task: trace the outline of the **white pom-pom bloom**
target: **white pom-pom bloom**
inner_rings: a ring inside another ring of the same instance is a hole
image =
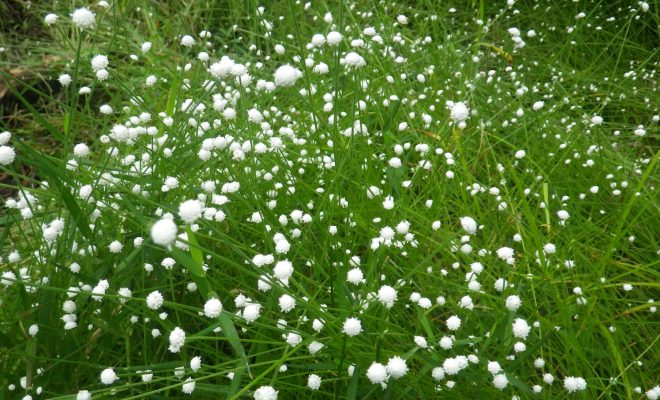
[[[7,165],[12,163],[15,159],[16,154],[13,148],[8,146],[0,146],[0,164],[3,165]]]
[[[350,52],[345,56],[344,61],[344,65],[355,68],[359,68],[362,67],[366,65],[364,58],[360,55],[354,52]]]
[[[328,33],[326,38],[327,42],[330,46],[334,46],[340,43],[342,39],[342,37],[341,33],[334,31],[330,31],[332,32]]]
[[[56,23],[59,17],[58,15],[50,13],[45,16],[44,21],[46,25],[50,26]]]
[[[187,378],[185,382],[182,386],[182,392],[186,394],[192,394],[195,389],[195,380],[194,380],[191,378]]]
[[[296,300],[292,297],[286,294],[283,294],[279,299],[279,305],[282,311],[282,312],[287,313],[294,309],[296,305]]]
[[[388,375],[395,379],[401,378],[408,372],[408,368],[405,360],[397,356],[389,358],[386,368]]]
[[[362,331],[361,321],[356,318],[352,317],[347,319],[346,319],[343,325],[343,332],[345,333],[349,336],[355,336],[361,333]]]
[[[396,290],[392,287],[387,285],[384,285],[379,289],[378,294],[378,300],[383,304],[389,309],[393,306],[397,299],[397,294]]]
[[[195,41],[193,37],[189,35],[186,35],[182,37],[181,41],[181,45],[185,46],[186,47],[190,47],[194,45],[195,43]]]
[[[163,304],[164,299],[163,298],[162,294],[158,291],[153,291],[147,296],[146,301],[148,308],[152,309],[153,310],[158,310]]]
[[[200,201],[196,200],[188,200],[180,204],[179,209],[179,217],[187,223],[191,224],[195,222],[199,218],[201,218],[202,214],[202,205]]]
[[[380,363],[374,362],[368,369],[366,374],[368,379],[374,384],[380,384],[386,382],[389,378],[386,367]]]
[[[178,353],[183,345],[185,344],[185,340],[186,336],[185,331],[178,327],[174,327],[176,328],[170,333],[169,340],[170,344],[169,348],[170,352],[174,353]]]
[[[196,372],[201,368],[201,357],[199,356],[195,356],[197,357],[193,357],[190,362],[190,366],[193,371]]]
[[[71,16],[73,21],[76,26],[82,29],[90,28],[95,25],[95,14],[88,9],[83,7],[76,10],[74,12]]]
[[[165,218],[158,221],[152,226],[151,231],[151,237],[154,242],[159,245],[166,246],[170,246],[176,240],[177,236],[177,226],[170,218]]]
[[[364,276],[362,271],[358,268],[354,268],[350,270],[349,270],[347,274],[347,281],[355,285],[362,283],[364,280]]]
[[[76,396],[76,400],[90,400],[92,397],[91,393],[87,390],[82,390],[78,392]]]
[[[512,326],[512,330],[515,337],[523,339],[526,339],[531,329],[529,325],[525,320],[520,318],[516,318]]]
[[[254,393],[254,400],[277,400],[278,396],[278,391],[277,391],[271,386],[260,386]]]
[[[213,298],[207,301],[204,306],[204,313],[206,317],[211,318],[215,318],[219,317],[223,309],[222,303],[219,299]]]
[[[461,102],[456,102],[458,103],[454,103],[450,110],[450,116],[453,121],[459,123],[464,122],[469,116],[469,109],[465,103]]]
[[[106,385],[109,385],[113,383],[117,380],[119,379],[112,368],[105,368],[101,373],[100,378],[102,383]]]
[[[564,388],[570,393],[585,390],[587,385],[586,381],[580,377],[575,377],[569,376],[564,379]]]
[[[462,227],[465,231],[467,233],[471,235],[475,234],[477,230],[478,227],[476,221],[472,218],[468,216],[460,218],[460,222]]]
[[[107,68],[109,64],[109,61],[106,55],[97,55],[92,58],[91,63],[92,68],[95,72],[96,71],[102,70]]]
[[[508,385],[508,380],[504,374],[498,374],[493,377],[493,384],[497,389],[502,390]]]
[[[318,390],[320,387],[322,381],[320,376],[315,374],[311,374],[308,378],[307,386],[312,390]]]
[[[86,144],[82,143],[78,143],[80,144],[75,145],[73,150],[76,157],[80,157],[82,158],[88,156],[90,152],[89,148]]]
[[[516,295],[512,295],[507,297],[506,302],[506,308],[511,311],[515,311],[518,310],[522,303],[520,297]]]
[[[274,81],[277,86],[282,87],[289,87],[295,85],[296,81],[302,76],[302,72],[296,68],[295,68],[290,65],[286,64],[281,66],[275,71],[274,76]]]
[[[461,320],[459,317],[455,316],[451,316],[446,321],[448,329],[453,331],[459,329],[461,325]]]

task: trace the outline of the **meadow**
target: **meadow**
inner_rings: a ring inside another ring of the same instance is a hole
[[[657,310],[660,283],[660,208],[658,163],[660,3],[656,1],[324,0],[198,0],[6,1],[0,9],[0,399],[350,399],[660,399],[660,321]]]

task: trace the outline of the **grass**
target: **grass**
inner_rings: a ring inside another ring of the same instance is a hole
[[[17,160],[0,167],[4,205],[0,219],[0,398],[76,398],[85,389],[95,398],[259,398],[258,388],[272,385],[282,398],[590,398],[657,398],[658,354],[658,146],[658,5],[599,1],[581,3],[517,2],[512,8],[483,1],[437,2],[319,1],[307,6],[292,0],[266,4],[262,14],[256,1],[197,2],[121,1],[89,6],[97,15],[91,29],[77,29],[70,16],[80,1],[1,4],[0,70],[7,93],[0,100],[0,130],[10,130]],[[385,364],[393,357],[404,358],[409,372],[399,379],[390,376],[385,387],[372,383],[366,372],[376,361]],[[224,55],[245,66],[253,81],[242,87],[233,76],[214,78],[207,69]],[[150,227],[170,212],[182,237],[171,247],[155,244]],[[284,63],[294,65],[302,73],[293,86],[264,90],[258,80],[273,81],[273,72]],[[276,280],[273,265],[254,265],[257,254],[274,255],[274,261],[290,260],[295,270],[287,285]],[[181,216],[180,203],[198,198],[207,213],[190,224]],[[314,33],[342,32],[343,40],[336,46],[308,47]],[[451,115],[447,101],[464,102],[472,112],[462,129]],[[107,55],[109,78],[99,82],[89,61],[97,54]],[[384,284],[396,288],[397,300],[390,309],[378,301],[377,293]],[[186,331],[185,345],[174,354],[167,339],[176,326]],[[215,296],[225,308],[217,319],[204,316],[204,303]],[[487,363],[498,361],[508,385],[497,389]],[[345,319],[359,317],[363,332],[353,337],[342,332]],[[343,65],[347,52],[357,52],[367,64],[356,69]],[[583,378],[587,387],[572,393],[564,388],[567,376]],[[516,337],[511,325],[520,317],[532,328],[527,336]],[[241,315],[245,304],[259,304],[259,317],[250,323]],[[158,290],[165,302],[157,311],[147,307],[146,297]],[[117,123],[132,128],[130,141],[110,134]],[[469,365],[452,376],[451,359],[470,356]],[[465,215],[475,219],[480,228],[472,235],[460,225]],[[347,281],[348,271],[359,266],[365,280],[357,285]],[[119,380],[103,385],[100,373],[111,367]],[[74,156],[73,147],[82,142],[90,147],[89,157]],[[295,299],[295,308],[287,312],[279,306],[283,294]],[[517,26],[526,45],[515,49],[511,28]],[[503,246],[515,250],[509,263],[496,255]],[[508,296],[519,296],[523,304],[516,310],[506,306]],[[47,28],[42,19],[49,12],[60,16],[56,24]],[[311,373],[323,379],[317,391],[307,387]],[[193,395],[181,393],[189,377],[195,382]],[[59,218],[64,225],[52,236],[48,225]],[[57,82],[63,72],[73,77],[68,88]],[[182,35],[193,35],[194,47],[180,45]],[[453,315],[462,320],[455,332],[446,322]],[[329,67],[327,75],[313,72],[321,61]],[[203,361],[197,372],[189,364],[195,355]],[[324,345],[315,355],[307,347],[315,341]],[[241,183],[238,191],[222,189],[229,182]],[[440,347],[442,337],[451,337],[452,348]],[[383,42],[362,31],[372,26]],[[108,116],[98,110],[105,103],[114,109]],[[280,233],[291,249],[276,246]],[[259,110],[263,123],[250,116],[250,109]],[[494,288],[501,278],[508,283],[502,292]],[[118,253],[110,249],[114,240],[124,245]],[[170,270],[160,264],[169,258],[176,263]],[[387,196],[393,197],[393,209],[383,207]],[[149,53],[140,51],[145,41],[153,43]],[[163,191],[168,176],[178,183]],[[150,75],[158,77],[155,86],[144,83]],[[365,47],[352,47],[353,39],[362,39]],[[89,184],[92,199],[80,193]],[[210,61],[196,58],[204,50]]]

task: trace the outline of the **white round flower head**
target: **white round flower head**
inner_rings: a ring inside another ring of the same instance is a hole
[[[502,390],[508,385],[508,380],[504,374],[498,374],[493,377],[493,384],[497,389]]]
[[[366,375],[369,380],[374,384],[380,384],[386,382],[389,378],[386,367],[382,364],[374,361],[368,369]]]
[[[45,16],[44,21],[47,26],[50,26],[56,23],[59,17],[58,15],[50,13]]]
[[[296,68],[295,68],[290,65],[286,64],[281,66],[275,71],[274,76],[274,82],[277,86],[282,87],[289,87],[295,85],[296,81],[302,76],[302,72]]]
[[[361,321],[357,318],[353,317],[346,319],[343,325],[343,332],[349,336],[355,336],[361,333],[362,331]]]
[[[397,294],[396,290],[392,287],[387,285],[384,285],[379,289],[378,294],[378,300],[383,304],[389,309],[393,306],[397,299]]]
[[[344,61],[345,65],[356,68],[358,68],[362,67],[366,65],[366,62],[362,56],[354,52],[350,52],[345,56]]]
[[[76,400],[90,400],[92,397],[91,393],[87,390],[82,390],[78,392],[76,396]]]
[[[201,367],[201,361],[202,361],[200,356],[196,356],[192,358],[190,362],[190,368],[195,372],[197,372]]]
[[[88,9],[83,7],[75,10],[71,16],[73,21],[75,25],[81,29],[85,29],[93,27],[95,24],[95,14]]]
[[[158,310],[163,304],[164,300],[162,294],[158,291],[153,291],[147,296],[146,301],[148,308],[152,309],[153,310]]]
[[[282,312],[287,313],[294,309],[296,305],[296,300],[292,297],[286,294],[283,294],[279,299],[279,305]]]
[[[511,295],[506,298],[506,308],[511,311],[515,311],[518,310],[522,303],[520,297],[516,295]]]
[[[111,242],[108,248],[111,253],[119,253],[121,252],[123,248],[123,244],[120,242],[116,240],[112,242]]]
[[[181,45],[185,46],[186,47],[190,47],[194,45],[195,43],[195,41],[193,37],[189,35],[186,35],[182,37],[181,41]]]
[[[216,298],[211,298],[205,303],[204,308],[204,313],[206,317],[211,318],[215,318],[219,317],[221,313],[223,308],[222,304],[220,300]]]
[[[254,393],[254,400],[277,400],[278,396],[278,391],[277,391],[271,386],[260,386]]]
[[[585,390],[587,385],[586,381],[580,377],[575,377],[569,376],[564,379],[564,388],[570,393]]]
[[[472,218],[468,216],[460,218],[460,222],[462,227],[465,231],[467,234],[472,235],[476,233],[478,227],[476,221]]]
[[[189,377],[182,386],[182,392],[186,394],[192,394],[195,389],[195,380]]]
[[[174,353],[178,353],[183,345],[185,344],[185,338],[186,336],[185,331],[178,327],[174,327],[176,328],[170,333],[169,340],[170,344],[169,348],[170,352]]]
[[[461,319],[456,316],[452,316],[448,318],[446,322],[448,329],[454,331],[459,329],[461,325]]]
[[[514,155],[516,159],[521,159],[525,157],[526,153],[526,151],[524,150],[518,150]]]
[[[252,303],[246,306],[243,310],[243,317],[248,323],[253,322],[258,318],[260,314],[261,306],[260,304]]]
[[[315,374],[311,374],[308,378],[307,386],[312,390],[318,390],[320,387],[322,381],[320,376]]]
[[[180,204],[179,209],[179,217],[187,223],[192,224],[198,219],[202,217],[202,205],[200,201],[196,200],[188,200]]]
[[[15,159],[16,154],[13,148],[8,146],[0,146],[0,164],[3,165],[8,165],[12,163]]]
[[[60,75],[58,79],[59,83],[64,87],[66,87],[70,85],[72,81],[72,77],[70,75],[65,73],[65,74]]]
[[[109,63],[107,56],[103,55],[97,55],[92,58],[91,62],[92,70],[97,71],[105,69],[108,67]]]
[[[408,373],[408,368],[405,360],[397,356],[389,358],[386,368],[388,375],[395,379],[399,379]]]
[[[497,361],[489,361],[487,365],[487,369],[490,373],[494,375],[499,374],[502,370],[502,369],[500,365]]]
[[[106,368],[101,372],[100,377],[102,383],[106,385],[109,385],[113,383],[117,380],[119,379],[112,368]]]
[[[355,285],[362,283],[364,278],[363,272],[358,268],[354,268],[350,270],[349,270],[347,274],[347,281]]]
[[[37,335],[39,331],[39,327],[38,324],[34,324],[30,325],[28,332],[33,337]]]
[[[332,31],[327,34],[326,38],[327,42],[330,46],[334,46],[339,44],[341,42],[342,38],[342,37],[341,33],[334,31]]]
[[[177,226],[171,219],[167,218],[163,218],[154,224],[151,229],[151,237],[154,242],[159,245],[166,246],[170,246],[176,240],[177,236]]]
[[[10,141],[12,134],[8,131],[2,131],[4,132],[0,133],[0,145],[5,145]]]
[[[513,323],[512,328],[513,333],[515,337],[523,339],[526,339],[531,329],[529,325],[525,320],[520,318],[516,318]]]
[[[450,116],[452,120],[458,123],[463,122],[469,117],[469,109],[465,103],[461,102],[458,102],[453,104],[450,111]]]
[[[88,156],[90,152],[89,148],[86,144],[82,143],[78,143],[80,144],[75,145],[73,150],[76,157],[80,157],[82,158]]]
[[[435,367],[432,371],[432,378],[437,381],[443,380],[445,376],[445,372],[443,368],[441,367]]]

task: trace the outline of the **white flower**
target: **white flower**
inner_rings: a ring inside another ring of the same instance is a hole
[[[162,294],[158,291],[153,291],[147,296],[146,301],[148,308],[152,309],[153,310],[158,310],[163,304],[164,299],[163,298]]]
[[[90,400],[92,397],[91,393],[87,390],[82,390],[78,392],[76,396],[76,400]]]
[[[65,74],[60,75],[58,79],[59,83],[64,87],[66,87],[70,85],[72,81],[72,79],[70,75],[65,73]]]
[[[503,390],[508,384],[508,380],[504,374],[498,374],[493,377],[493,381],[492,382],[494,386],[498,389]]]
[[[544,102],[542,101],[536,101],[532,106],[533,110],[537,111],[544,107]]]
[[[102,383],[106,385],[109,385],[113,383],[117,380],[119,379],[112,368],[105,368],[101,373],[100,378]]]
[[[76,9],[72,15],[72,19],[75,25],[80,28],[83,29],[89,28],[95,25],[95,14],[88,9],[83,7],[83,8]]]
[[[191,377],[187,378],[185,382],[182,386],[182,392],[186,394],[191,394],[195,389],[195,379],[194,381]]]
[[[121,252],[123,248],[123,244],[120,242],[116,240],[112,242],[111,242],[108,248],[111,253],[119,253]]]
[[[349,336],[355,336],[361,333],[362,331],[361,321],[356,318],[352,317],[347,319],[346,319],[343,325],[343,332],[345,333]]]
[[[282,311],[282,312],[287,313],[295,308],[296,304],[296,300],[292,297],[286,294],[283,294],[279,299],[279,305]]]
[[[470,111],[466,104],[462,102],[457,102],[452,105],[450,109],[450,117],[453,121],[458,123],[463,122],[469,117],[469,113]]]
[[[302,72],[296,68],[295,68],[290,65],[286,64],[281,66],[275,71],[274,76],[274,81],[277,86],[282,87],[289,87],[295,85],[296,81],[302,76]]]
[[[163,218],[154,224],[151,229],[151,237],[154,242],[159,245],[166,246],[170,246],[176,240],[177,236],[177,226],[171,219],[167,218]]]
[[[197,357],[193,357],[190,362],[190,368],[195,372],[197,372],[201,367],[201,361],[202,361],[200,356],[195,356]]]
[[[383,304],[389,309],[393,306],[397,299],[397,294],[396,290],[392,287],[387,285],[384,285],[379,289],[378,294],[378,300]]]
[[[176,328],[170,333],[169,340],[170,344],[169,348],[170,352],[174,353],[178,353],[183,345],[185,344],[185,340],[186,336],[185,331],[178,327],[174,327]]]
[[[453,331],[459,329],[461,325],[461,320],[459,317],[455,316],[450,316],[446,321],[446,322],[448,329]]]
[[[460,222],[462,227],[465,231],[467,233],[471,235],[475,234],[477,230],[478,227],[476,221],[472,218],[468,216],[460,218]]]
[[[206,317],[211,318],[215,318],[219,317],[222,311],[223,307],[221,301],[215,298],[212,298],[207,301],[204,306],[204,313]]]
[[[395,379],[401,378],[408,372],[408,368],[405,360],[397,356],[389,358],[386,368],[388,375]]]
[[[0,164],[3,165],[7,165],[12,163],[15,159],[16,154],[13,148],[8,146],[0,146]]]
[[[350,270],[349,270],[347,274],[347,281],[352,284],[357,285],[363,282],[364,280],[364,276],[362,271],[358,268],[354,268]]]
[[[586,381],[580,377],[575,377],[569,376],[564,379],[564,388],[570,393],[585,390],[587,385]]]
[[[515,311],[518,310],[522,303],[520,297],[516,295],[511,295],[506,298],[506,308],[511,311]]]
[[[380,384],[386,382],[389,378],[386,367],[380,363],[374,362],[368,369],[366,374],[368,379],[374,384]]]
[[[358,54],[354,52],[349,52],[344,58],[344,64],[351,67],[358,68],[362,67],[366,65],[366,63],[363,57]]]
[[[190,47],[194,45],[195,43],[195,41],[193,37],[189,35],[184,35],[181,40],[181,45],[182,45],[186,47]]]
[[[59,16],[55,14],[50,13],[45,16],[44,21],[46,25],[50,26],[56,23],[59,18]]]
[[[520,318],[516,318],[512,326],[512,330],[515,337],[523,339],[526,339],[529,333],[531,328],[525,320]]]
[[[310,376],[309,374],[307,386],[312,390],[318,390],[320,387],[322,381],[320,376],[315,374],[311,374]]]
[[[179,209],[179,217],[187,223],[191,224],[195,222],[199,218],[201,218],[202,214],[202,205],[200,201],[196,200],[188,200],[180,204]]]
[[[88,156],[90,152],[89,148],[86,144],[82,143],[78,143],[80,144],[75,145],[73,150],[76,157],[80,157],[82,158]]]
[[[334,31],[332,31],[327,34],[326,38],[327,42],[330,46],[334,46],[340,43],[342,39],[342,35],[338,32]]]
[[[109,61],[106,55],[97,55],[92,58],[91,63],[92,68],[95,72],[96,71],[102,70],[107,68],[109,64]]]
[[[276,391],[273,387],[269,386],[260,386],[254,393],[254,400],[277,400],[278,395],[278,391]]]

